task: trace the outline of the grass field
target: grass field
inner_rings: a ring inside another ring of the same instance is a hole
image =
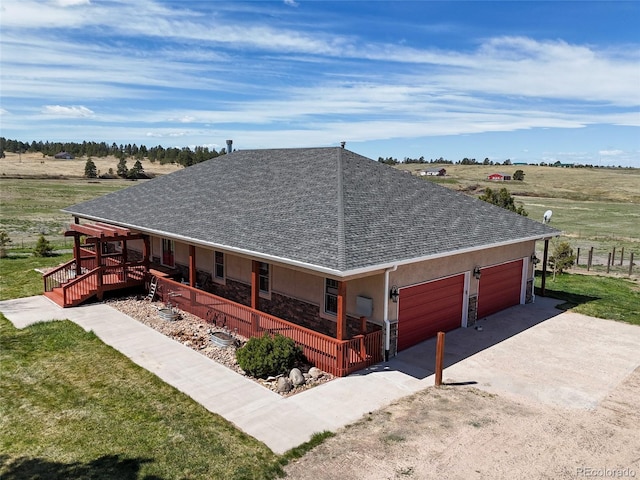
[[[265,445],[240,431],[224,419],[210,412],[154,375],[135,365],[120,353],[104,344],[93,334],[68,321],[37,324],[19,331],[0,313],[0,357],[2,365],[0,380],[0,478],[7,479],[219,479],[268,479],[277,477],[288,458],[274,455]]]
[[[422,177],[427,181],[431,181],[452,189],[476,194],[486,187],[497,189],[504,187],[515,197],[517,203],[523,205],[530,218],[541,221],[545,210],[553,210],[551,225],[565,233],[563,239],[568,240],[575,249],[580,247],[584,250],[594,247],[598,262],[606,262],[607,254],[614,246],[619,250],[623,246],[628,254],[634,252],[636,258],[640,258],[640,169],[572,169],[551,167],[525,166],[444,165],[447,171],[447,177]],[[496,172],[512,173],[521,168],[525,174],[524,181],[493,182],[486,180],[487,175]],[[397,166],[403,170],[416,172],[429,166],[411,164]]]
[[[80,179],[68,180],[42,179],[9,179],[0,177],[0,229],[6,230],[13,242],[11,246],[17,248],[30,247],[34,246],[40,233],[44,233],[51,242],[57,247],[71,246],[71,241],[64,238],[63,231],[66,225],[73,219],[59,210],[73,204],[100,196],[132,185],[132,181],[120,180],[89,181]]]

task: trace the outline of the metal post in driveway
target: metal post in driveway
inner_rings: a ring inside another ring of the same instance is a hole
[[[435,386],[441,386],[442,382],[442,376],[443,364],[445,341],[445,332],[438,332],[437,335],[436,356],[435,375]]]

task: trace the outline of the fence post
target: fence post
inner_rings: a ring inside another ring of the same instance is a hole
[[[608,273],[610,272],[610,268],[612,261],[612,253],[610,252],[608,253],[608,257],[606,273]]]
[[[438,332],[437,335],[436,356],[435,375],[435,386],[440,386],[442,383],[442,376],[443,364],[445,341],[445,332]]]
[[[621,249],[620,264],[618,265],[622,266],[623,265],[624,249],[624,245]]]
[[[588,259],[587,267],[587,271],[589,271],[592,265],[593,251],[593,247],[591,247],[589,252]]]
[[[576,263],[576,267],[580,266],[579,265],[580,253],[580,247],[578,247],[577,250]]]
[[[616,248],[614,245],[611,260],[611,266],[614,266],[615,262]]]
[[[633,275],[632,274],[632,270],[634,265],[633,259],[634,261],[634,252],[631,252],[630,256],[629,271],[629,276]]]

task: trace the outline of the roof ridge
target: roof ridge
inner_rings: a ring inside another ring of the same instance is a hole
[[[345,227],[344,196],[344,192],[343,177],[344,173],[342,152],[343,148],[338,148],[337,163],[337,199],[338,221],[337,231],[338,241],[338,264],[340,269],[344,269],[346,266],[346,254],[345,252],[346,248],[345,241],[346,243]]]

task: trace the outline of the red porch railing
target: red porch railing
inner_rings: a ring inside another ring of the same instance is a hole
[[[382,361],[382,331],[377,331],[364,335],[360,335],[348,340],[340,340],[234,302],[212,294],[166,278],[158,278],[158,294],[162,300],[218,326],[223,326],[245,337],[261,336],[266,332],[273,334],[278,333],[291,339],[302,348],[307,359],[317,367],[336,376],[345,376],[353,372]]]
[[[96,267],[88,271],[88,267],[95,263],[95,259],[89,259],[86,263],[84,257],[80,263],[84,265],[82,269],[85,273],[76,276],[76,261],[72,260],[43,275],[45,293],[52,292],[56,289],[61,297],[62,306],[68,306],[77,305],[95,294],[99,296],[105,291],[142,285],[146,275],[146,266],[141,262]]]

